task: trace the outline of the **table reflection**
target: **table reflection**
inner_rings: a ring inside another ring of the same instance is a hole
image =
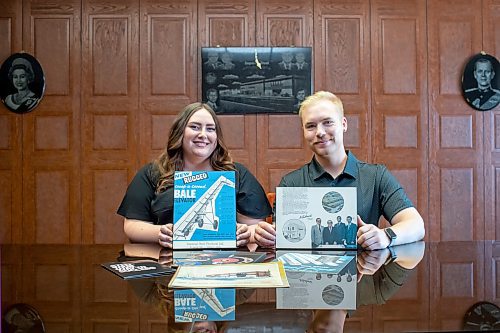
[[[269,255],[267,260],[277,259],[284,262],[290,288],[276,288],[276,305],[270,308],[266,307],[258,322],[254,320],[255,312],[259,312],[258,305],[244,306],[256,289],[237,289],[235,299],[236,315],[225,321],[222,315],[213,320],[192,319],[192,323],[180,322],[187,319],[179,315],[187,306],[175,302],[175,293],[190,293],[200,301],[195,295],[214,295],[218,289],[169,290],[166,286],[172,277],[129,281],[140,301],[154,306],[168,322],[169,331],[208,332],[264,331],[277,328],[281,331],[294,332],[342,332],[347,317],[353,316],[358,307],[371,304],[383,304],[402,287],[424,255],[426,245],[422,242],[394,247],[390,250],[353,252],[354,251],[278,251]],[[127,244],[124,248],[122,260],[144,257],[154,258],[167,265],[171,265],[176,254],[171,251],[155,245]],[[284,309],[291,310],[282,321],[275,322]],[[221,306],[215,302],[207,302],[204,306],[215,308]],[[194,256],[204,258],[204,252],[200,252]]]
[[[498,268],[494,265],[500,261],[500,243],[494,241],[418,243],[395,247],[393,255],[387,250],[357,253],[355,275],[351,274],[351,282],[355,281],[355,309],[319,309],[299,303],[300,297],[292,295],[298,308],[277,310],[278,296],[276,289],[235,289],[235,320],[207,322],[174,324],[174,293],[166,287],[169,277],[127,282],[101,267],[101,263],[145,257],[170,265],[173,261],[172,252],[159,247],[133,244],[115,245],[1,245],[2,314],[14,303],[27,303],[38,311],[48,332],[165,332],[176,328],[180,331],[216,329],[221,332],[310,331],[381,332],[461,330],[464,326],[464,316],[473,304],[483,301],[499,304],[498,291]],[[319,287],[318,296],[327,281],[334,286],[340,276],[322,273],[320,280],[314,273],[308,279],[307,286]],[[342,272],[340,277],[344,296],[350,292],[345,284],[350,276]],[[275,252],[268,252],[265,260],[274,260]],[[309,289],[305,288],[298,292],[309,293]],[[198,328],[202,324],[210,327]],[[294,277],[288,276],[290,283]]]

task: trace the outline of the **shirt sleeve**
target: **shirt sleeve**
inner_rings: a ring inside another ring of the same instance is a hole
[[[235,163],[238,182],[236,197],[237,212],[248,217],[259,219],[265,218],[271,214],[272,210],[264,190],[252,173],[242,165],[238,163]]]
[[[128,187],[124,197],[118,209],[117,213],[122,216],[129,219],[135,219],[144,221],[154,223],[155,219],[151,211],[151,203],[155,197],[155,190],[156,186],[152,176],[152,164],[148,164],[139,170],[132,180]]]
[[[380,187],[380,201],[381,209],[385,218],[389,221],[399,212],[404,209],[409,208],[414,206],[411,201],[406,194],[404,190],[397,180],[390,172],[386,167],[382,167]]]

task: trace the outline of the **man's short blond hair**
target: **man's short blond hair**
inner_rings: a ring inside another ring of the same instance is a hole
[[[334,94],[330,92],[324,91],[318,91],[312,95],[308,96],[301,104],[299,111],[299,115],[302,120],[302,114],[304,110],[313,105],[323,100],[331,101],[336,106],[340,112],[340,116],[343,117],[344,113],[343,104],[339,97]]]

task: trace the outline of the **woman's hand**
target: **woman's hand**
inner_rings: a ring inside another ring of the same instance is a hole
[[[265,222],[259,222],[255,229],[254,239],[257,244],[262,247],[274,247],[276,238],[276,232],[273,225],[269,223]]]
[[[173,263],[173,251],[169,249],[164,248],[160,250],[158,262],[163,265],[171,266]]]
[[[168,248],[172,248],[172,242],[173,234],[172,227],[173,229],[173,224],[171,224],[161,225],[160,230],[158,236],[158,241],[161,246]]]
[[[251,232],[246,224],[237,223],[237,228],[236,232],[237,240],[237,246],[244,246],[248,244],[250,240],[251,234]]]

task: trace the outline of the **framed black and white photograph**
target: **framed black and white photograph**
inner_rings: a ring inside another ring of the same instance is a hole
[[[0,97],[5,106],[11,111],[20,114],[32,111],[39,103],[43,96],[45,88],[45,77],[41,66],[38,61],[34,57],[27,53],[17,53],[12,55],[5,60],[0,68]]]
[[[297,113],[302,101],[312,93],[312,49],[308,47],[206,47],[201,49],[202,67],[202,100],[220,114],[275,113]]]
[[[466,64],[462,78],[462,89],[465,100],[470,106],[480,111],[486,111],[495,108],[500,102],[500,65],[498,60],[493,56],[483,53],[479,53],[471,58]]]

